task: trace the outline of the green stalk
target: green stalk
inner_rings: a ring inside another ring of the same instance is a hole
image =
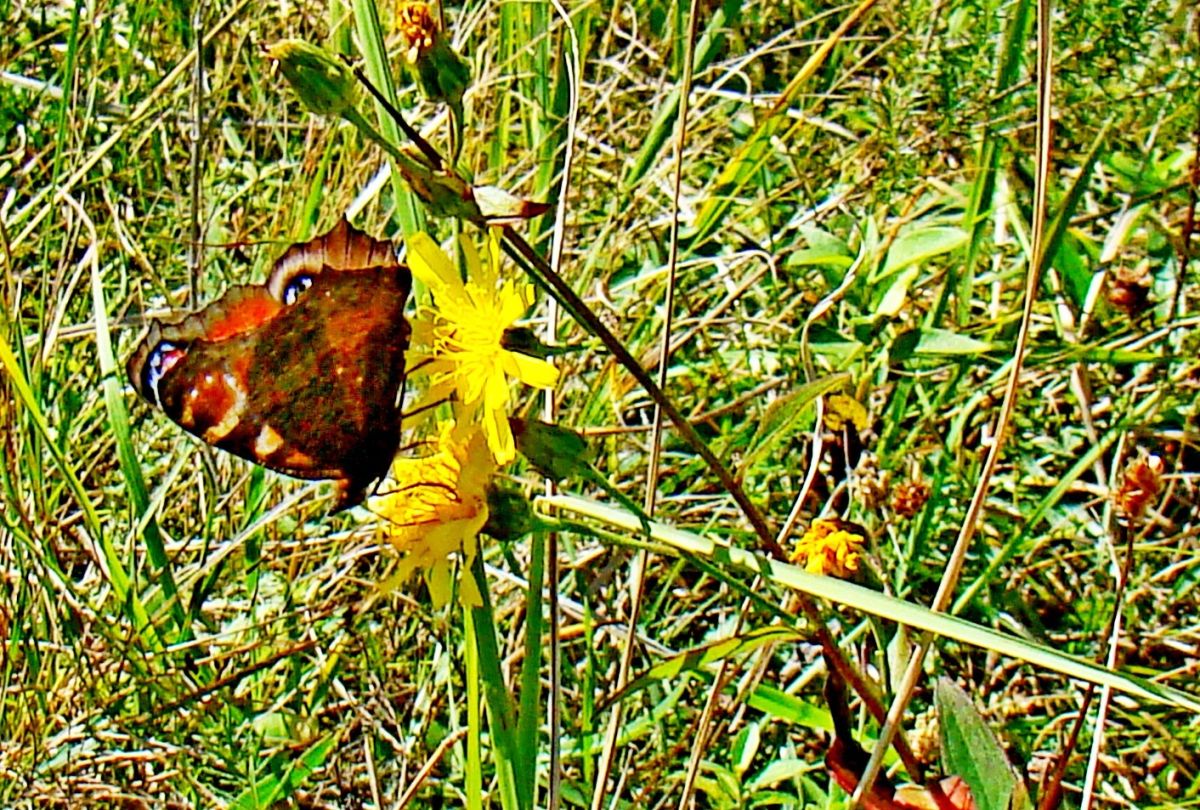
[[[476,554],[467,576],[474,576],[483,604],[469,609],[466,616],[467,626],[474,637],[474,643],[467,642],[477,660],[476,676],[470,686],[482,685],[484,701],[487,705],[490,737],[496,770],[496,776],[502,807],[506,810],[533,810],[532,802],[523,803],[517,789],[515,773],[535,770],[537,761],[519,762],[515,759],[516,745],[516,727],[512,701],[499,664],[501,657],[483,562],[482,555]]]
[[[540,530],[532,535],[525,616],[525,653],[521,671],[519,701],[515,742],[517,760],[530,766],[518,768],[516,775],[518,793],[525,807],[533,807],[536,795],[536,770],[540,713],[543,618],[542,592],[544,580],[546,535]]]
[[[372,82],[391,103],[395,105],[396,94],[375,0],[353,0],[353,11],[359,39],[359,45],[366,63],[366,72]],[[397,166],[393,165],[391,180],[396,204],[396,214],[405,235],[425,230],[425,219],[417,197],[406,185]],[[398,126],[382,105],[377,104],[377,114],[386,140],[397,148],[402,141]],[[395,159],[395,152],[389,150],[389,154]]]
[[[468,810],[482,810],[482,734],[481,695],[479,675],[479,659],[473,611],[465,607],[463,613],[464,635],[464,663],[466,682],[466,694],[468,726],[466,779],[465,788],[467,806]]]

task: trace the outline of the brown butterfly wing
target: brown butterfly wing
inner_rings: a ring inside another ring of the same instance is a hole
[[[288,284],[301,275],[315,276],[329,270],[346,271],[380,267],[398,266],[394,248],[390,242],[376,240],[354,227],[343,217],[329,232],[308,242],[291,246],[277,259],[265,286],[277,300],[284,301],[284,292]]]
[[[248,382],[249,398],[261,420],[262,450],[279,445],[262,457],[262,463],[298,477],[335,477],[345,479],[353,493],[386,473],[399,442],[398,393],[404,378],[404,355],[411,331],[402,313],[411,283],[407,268],[396,265],[319,276],[299,300],[265,326],[256,344]]]
[[[408,269],[397,262],[391,245],[358,232],[343,219],[329,233],[288,249],[276,263],[268,283],[261,287],[234,287],[210,306],[176,323],[155,322],[127,365],[131,381],[140,394],[192,434],[236,455],[298,478],[336,478],[343,486],[342,507],[360,501],[364,487],[386,473],[399,441],[398,393],[404,378],[404,355],[411,332],[402,312],[412,283]]]

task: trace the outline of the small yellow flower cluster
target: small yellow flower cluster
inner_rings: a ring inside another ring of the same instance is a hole
[[[810,573],[830,575],[845,579],[858,570],[862,547],[866,538],[857,531],[855,525],[844,521],[829,518],[814,520],[805,534],[797,542],[789,559],[792,563],[804,566]]]

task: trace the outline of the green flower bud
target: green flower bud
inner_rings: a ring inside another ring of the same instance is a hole
[[[353,75],[347,66],[334,56],[325,50],[301,40],[284,39],[266,48],[268,56],[276,60],[285,77],[304,105],[315,113],[332,116],[340,116],[354,107],[357,97],[357,86]]]
[[[529,502],[521,493],[509,489],[492,486],[487,490],[488,512],[487,520],[482,530],[490,536],[502,542],[510,542],[521,538],[538,528],[540,522],[533,512]]]
[[[546,423],[511,417],[509,421],[518,449],[535,469],[551,480],[558,481],[568,479],[587,480],[591,478],[589,461],[592,455],[585,439],[579,434],[569,429]]]

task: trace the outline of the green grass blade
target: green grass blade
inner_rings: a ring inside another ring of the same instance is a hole
[[[744,655],[769,645],[783,643],[796,643],[807,640],[808,634],[791,627],[770,626],[723,638],[683,652],[659,662],[631,681],[622,689],[611,695],[605,706],[623,699],[633,693],[641,690],[658,681],[675,678],[686,672],[698,672],[710,665],[737,656]]]
[[[1042,256],[1042,272],[1049,268],[1058,252],[1071,220],[1086,192],[1092,177],[1092,170],[1107,138],[1111,123],[1111,118],[1102,125],[1068,190],[1067,194],[1056,212],[1047,229],[1046,246]]]
[[[161,588],[182,641],[190,637],[189,624],[184,606],[179,599],[171,561],[166,551],[157,522],[153,515],[147,515],[150,503],[138,456],[132,444],[128,413],[122,393],[122,371],[117,365],[111,346],[106,301],[99,266],[93,254],[91,270],[93,309],[97,352],[109,425],[114,437],[118,459],[135,514],[142,527],[142,537],[146,544],[148,556],[156,569],[156,579]]]
[[[271,774],[264,776],[243,792],[229,805],[232,810],[260,810],[264,808],[276,807],[288,801],[321,767],[328,756],[335,748],[338,736],[331,734],[319,740],[312,745],[281,774]]]
[[[969,319],[976,269],[986,236],[986,226],[990,221],[987,212],[991,205],[1001,161],[1002,143],[994,125],[989,122],[984,129],[975,176],[963,216],[963,227],[971,234],[962,268],[951,265],[938,303],[930,312],[925,324],[932,326],[941,322],[950,293],[955,290],[957,303],[956,317],[959,325],[965,325]],[[1017,80],[1032,17],[1032,0],[1017,0],[1000,49],[1001,61],[997,71],[995,94],[1001,100],[994,106],[993,118],[1001,118],[1011,108],[1011,96],[1009,91]]]
[[[353,10],[360,48],[365,59],[365,73],[375,86],[392,105],[396,106],[395,84],[387,53],[375,0],[353,0]],[[424,214],[417,197],[405,184],[402,173],[393,160],[391,180],[396,203],[396,216],[405,235],[426,229]],[[376,107],[380,130],[388,141],[398,148],[404,143],[398,126],[382,105],[377,103]]]
[[[655,522],[651,534],[654,539],[678,550],[709,558],[720,563],[762,576],[765,580],[901,624],[1014,658],[1077,679],[1114,689],[1132,696],[1200,712],[1200,699],[1179,690],[1122,672],[1117,672],[1048,647],[1003,634],[952,615],[932,611],[927,608],[842,580],[812,574],[797,566],[779,562],[745,550],[728,546]],[[548,496],[539,499],[539,504],[595,519],[631,532],[640,531],[640,523],[635,517],[595,502],[572,496]]]
[[[499,171],[506,165],[512,140],[514,93],[500,93],[495,105],[495,113],[489,152],[489,163],[493,171]],[[502,71],[515,72],[516,55],[520,46],[520,25],[521,3],[504,3],[500,5],[498,17],[498,33],[496,45],[498,65]]]
[[[771,140],[780,136],[786,144],[803,121],[791,126],[785,111],[806,83],[826,61],[837,44],[874,4],[876,0],[862,0],[835,32],[825,39],[793,78],[771,111],[727,164],[716,181],[697,217],[694,231],[687,236],[692,247],[699,245],[716,232],[747,182],[756,175],[774,150]]]
[[[0,365],[8,375],[13,388],[46,446],[81,510],[85,526],[90,535],[100,546],[109,580],[113,587],[115,597],[129,616],[137,632],[146,634],[154,649],[161,649],[161,644],[144,606],[137,593],[131,591],[130,577],[112,541],[112,537],[102,524],[85,488],[55,440],[35,396],[26,379],[8,342],[0,341]]]
[[[663,146],[672,132],[679,108],[679,91],[677,87],[669,92],[658,105],[658,111],[642,146],[621,182],[622,196],[626,197],[643,177],[649,169],[660,161]],[[719,53],[724,41],[721,31],[735,22],[740,14],[741,2],[718,6],[710,18],[705,30],[696,44],[692,70],[697,73],[708,67]],[[680,14],[676,17],[681,20],[686,18],[686,14]],[[750,165],[758,165],[755,158]]]

